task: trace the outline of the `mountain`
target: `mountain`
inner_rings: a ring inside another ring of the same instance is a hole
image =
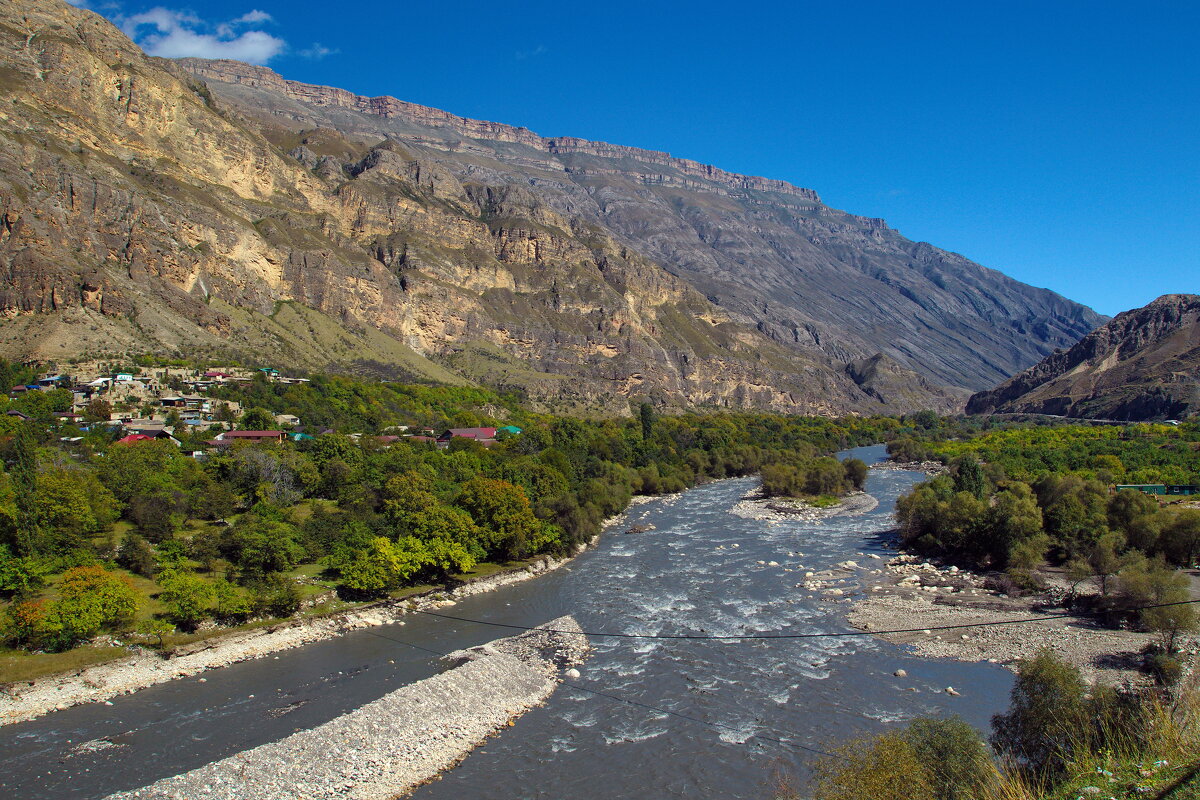
[[[1065,351],[1057,352],[994,389],[971,396],[967,409],[969,413],[1015,412],[1049,414],[1083,418],[1125,420],[1181,419],[1200,412],[1200,295],[1178,294],[1162,296],[1145,307],[1120,314]]]
[[[1,0],[0,51],[0,355],[58,360],[144,353],[231,356],[297,367],[352,369],[390,377],[510,387],[556,407],[627,408],[631,397],[677,406],[719,406],[830,413],[958,408],[970,390],[986,387],[1081,337],[1104,318],[1049,291],[1035,289],[926,244],[910,242],[881,222],[830,209],[811,191],[774,180],[742,176],[661,153],[567,138],[547,139],[522,128],[471,120],[389,98],[361,98],[341,90],[289,82],[270,70],[234,62],[150,59],[103,17],[56,0]]]

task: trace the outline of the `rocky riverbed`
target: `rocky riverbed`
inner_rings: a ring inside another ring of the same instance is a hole
[[[1048,600],[1044,595],[1015,598],[986,588],[984,577],[950,566],[945,568],[904,553],[864,574],[865,595],[855,602],[848,616],[852,625],[864,631],[923,628],[915,632],[882,636],[888,641],[911,646],[919,656],[998,663],[1014,669],[1018,661],[1047,647],[1082,671],[1085,678],[1111,684],[1146,682],[1147,676],[1138,670],[1141,650],[1155,639],[1150,633],[1102,628],[1083,617],[1053,617],[1063,610],[1038,611],[1038,606]],[[989,626],[938,631],[939,626],[978,624]],[[1186,649],[1196,652],[1197,644],[1193,637]],[[1042,622],[1010,622],[1040,617]]]
[[[353,798],[357,800],[383,800],[404,794],[460,761],[484,740],[554,692],[560,671],[582,663],[590,647],[573,617],[565,616],[525,633],[447,655],[444,659],[457,665],[446,672],[406,686],[327,723],[139,789],[110,795],[108,800],[183,800],[187,798],[225,798],[229,800],[315,800],[319,798]]]
[[[873,510],[878,506],[878,500],[864,492],[853,492],[840,499],[837,504],[827,507],[817,507],[801,499],[774,497],[765,497],[759,489],[746,495],[730,509],[730,513],[746,519],[763,521],[774,524],[790,520],[813,522],[834,517],[861,515]]]

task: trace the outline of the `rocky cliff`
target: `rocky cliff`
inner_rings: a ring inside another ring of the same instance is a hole
[[[814,191],[763,178],[746,177],[662,153],[566,138],[545,138],[521,128],[467,119],[390,98],[369,98],[285,80],[268,69],[230,62],[149,59],[104,18],[58,1],[1,0],[0,33],[0,356],[60,359],[105,353],[226,354],[296,366],[361,369],[397,377],[494,385],[519,390],[549,404],[620,410],[634,397],[672,405],[751,407],[820,413],[953,409],[970,388],[986,385],[1077,339],[1099,319],[1089,310],[898,234],[881,222],[828,209]]]
[[[1122,313],[1067,350],[1057,352],[993,390],[972,395],[967,408],[970,413],[1016,412],[1049,414],[1084,418],[1126,420],[1179,419],[1200,413],[1200,295],[1175,294],[1163,296],[1143,308]]]

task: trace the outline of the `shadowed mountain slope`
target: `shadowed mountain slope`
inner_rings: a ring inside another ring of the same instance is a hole
[[[1014,412],[1049,414],[1084,418],[1126,420],[1180,419],[1200,412],[1200,295],[1180,294],[1163,296],[1142,308],[1123,312],[1069,349],[1052,355],[993,390],[974,395],[967,406],[970,413]]]

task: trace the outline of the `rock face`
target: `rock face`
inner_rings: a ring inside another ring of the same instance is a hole
[[[1082,418],[1126,420],[1180,419],[1200,412],[1200,295],[1177,294],[1162,296],[1143,308],[1124,312],[1090,334],[1069,350],[1057,352],[992,390],[971,396],[968,406],[969,413],[1016,412],[1050,414]]]
[[[632,397],[666,404],[834,413],[960,408],[965,387],[979,389],[1074,341],[1101,320],[1092,311],[924,244],[911,243],[882,223],[824,207],[816,193],[775,180],[742,176],[666,154],[569,138],[544,138],[526,129],[473,120],[390,98],[363,98],[341,90],[289,82],[267,69],[238,63],[148,58],[105,19],[57,0],[1,0],[0,68],[0,356],[50,360],[98,354],[231,355],[298,367],[356,369],[392,377],[490,385],[519,390],[546,404],[622,410]]]

